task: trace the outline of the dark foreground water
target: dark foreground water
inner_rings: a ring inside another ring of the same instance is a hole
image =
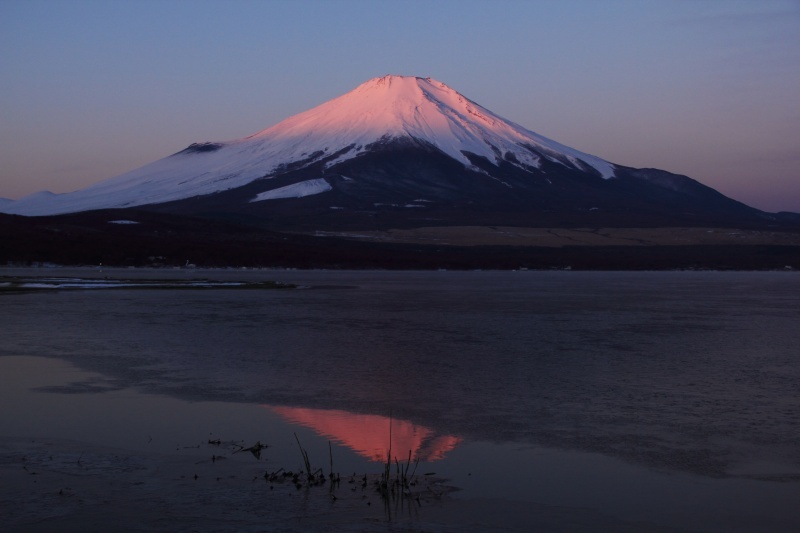
[[[418,472],[434,471],[460,490],[450,497],[470,501],[498,500],[591,511],[650,530],[656,526],[690,530],[791,531],[800,528],[800,278],[796,273],[362,272],[93,272],[79,275],[206,277],[218,279],[269,279],[302,284],[298,290],[96,290],[0,294],[1,435],[13,437],[57,437],[132,449],[173,449],[217,439],[269,442],[268,465],[299,468],[296,432],[318,466],[329,467],[328,440],[335,444],[336,471],[380,471],[392,431],[392,453],[404,461],[410,452],[422,461]],[[482,524],[492,524],[490,507],[483,506]]]

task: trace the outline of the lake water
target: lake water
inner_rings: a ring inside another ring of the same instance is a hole
[[[655,273],[506,272],[149,271],[79,272],[83,276],[207,277],[217,279],[270,279],[303,285],[295,290],[93,290],[0,294],[1,434],[7,437],[56,437],[133,450],[172,451],[213,440],[269,443],[266,465],[300,468],[295,432],[316,465],[327,469],[331,453],[340,472],[379,472],[392,434],[392,453],[401,460],[420,458],[419,472],[434,472],[459,490],[449,497],[466,503],[498,501],[593,513],[651,531],[654,527],[709,531],[797,530],[800,525],[800,276],[795,273],[671,272]],[[491,526],[490,511],[475,519]]]

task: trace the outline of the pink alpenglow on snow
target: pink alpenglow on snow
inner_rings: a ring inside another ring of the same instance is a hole
[[[428,143],[468,167],[473,167],[464,152],[486,157],[490,161],[498,161],[508,154],[513,154],[516,165],[540,168],[540,157],[524,146],[532,146],[551,161],[581,169],[593,169],[605,178],[614,177],[615,166],[599,158],[573,149],[539,135],[499,116],[473,102],[445,84],[430,78],[390,75],[369,80],[347,93],[250,136],[233,141],[195,144],[182,151],[127,173],[74,192],[62,194],[37,193],[12,202],[0,203],[0,212],[33,216],[65,213],[104,208],[120,208],[172,201],[219,192],[243,186],[256,180],[271,177],[285,165],[311,165],[323,158],[337,157],[327,162],[327,166],[360,156],[370,145],[391,139],[411,138]],[[320,194],[330,189],[321,178],[287,190],[277,188],[254,197],[253,201]]]

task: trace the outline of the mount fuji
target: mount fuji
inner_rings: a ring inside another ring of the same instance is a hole
[[[42,192],[14,201],[0,202],[0,212],[30,216],[54,215],[104,209],[130,209],[214,219],[257,221],[261,227],[303,229],[361,228],[491,224],[520,225],[598,226],[721,225],[769,220],[771,215],[739,203],[690,178],[655,169],[636,169],[615,164],[553,141],[497,115],[435,79],[392,75],[369,80],[347,93],[250,136],[228,142],[198,142],[177,153],[127,173],[65,195]]]

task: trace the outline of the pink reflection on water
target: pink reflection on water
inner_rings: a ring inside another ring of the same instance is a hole
[[[412,460],[431,461],[442,459],[462,441],[459,437],[451,435],[437,435],[432,429],[404,420],[392,419],[379,415],[357,414],[345,411],[275,406],[265,406],[290,422],[310,428],[321,435],[350,448],[363,457],[376,462],[385,462],[390,444],[389,439],[391,424],[391,443],[392,457],[401,460],[406,460],[410,450]]]

